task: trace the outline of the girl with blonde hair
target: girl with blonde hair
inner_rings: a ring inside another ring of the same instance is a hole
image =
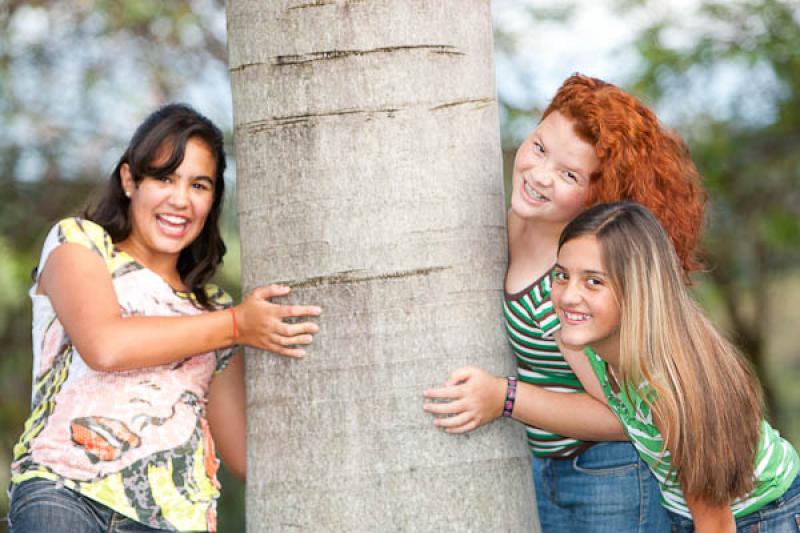
[[[707,319],[685,286],[680,262],[665,231],[647,209],[635,203],[619,202],[591,207],[566,226],[560,238],[558,257],[553,276],[552,298],[561,324],[561,343],[572,348],[583,348],[605,398],[659,483],[662,504],[670,512],[674,531],[797,531],[800,514],[800,460],[795,449],[764,420],[760,386],[747,362]]]

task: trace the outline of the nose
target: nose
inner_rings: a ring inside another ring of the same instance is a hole
[[[562,307],[568,307],[573,306],[579,303],[581,298],[579,287],[576,286],[576,282],[570,279],[567,283],[558,284],[553,287],[553,295],[557,306]]]
[[[539,185],[544,187],[548,187],[552,184],[553,178],[553,170],[546,164],[542,164],[532,173],[533,179],[536,185]]]
[[[187,184],[180,182],[174,185],[171,189],[169,199],[171,204],[175,207],[185,207],[188,203],[188,195],[189,193]]]

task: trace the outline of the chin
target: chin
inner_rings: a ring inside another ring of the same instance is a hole
[[[180,242],[166,242],[158,243],[157,247],[162,253],[169,254],[179,254],[186,248],[190,245],[192,241]]]
[[[526,203],[523,199],[518,196],[516,198],[513,194],[510,201],[510,207],[514,214],[521,218],[525,219],[529,218],[533,215],[534,207],[533,207]]]
[[[562,335],[561,341],[562,345],[572,350],[582,351],[586,346],[592,344],[588,341],[579,340],[565,339]]]
[[[573,335],[565,334],[563,324],[562,326],[560,340],[561,344],[571,349],[576,350],[581,350],[588,345],[591,345],[595,339],[588,338],[584,335],[577,334]]]

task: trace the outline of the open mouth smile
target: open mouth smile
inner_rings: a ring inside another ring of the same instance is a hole
[[[536,201],[541,202],[545,202],[549,201],[549,198],[543,195],[534,189],[527,181],[523,179],[523,184],[524,192],[531,198]]]
[[[164,233],[171,236],[180,237],[187,232],[190,222],[188,218],[178,215],[160,214],[156,216],[157,223]]]
[[[590,315],[582,313],[563,311],[564,317],[570,322],[582,322],[587,321],[590,317]]]

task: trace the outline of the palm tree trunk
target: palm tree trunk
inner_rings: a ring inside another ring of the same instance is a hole
[[[434,429],[431,418],[422,411],[422,389],[442,382],[450,370],[472,363],[504,375],[514,370],[502,333],[500,299],[506,256],[502,180],[489,1],[483,0],[356,1],[292,0],[278,2],[228,1],[229,49],[232,84],[244,288],[281,280],[294,287],[290,300],[322,305],[321,332],[303,361],[250,351],[247,358],[248,436],[247,530],[253,531],[534,531],[535,513],[528,458],[520,428],[504,420],[464,436],[450,436]]]

